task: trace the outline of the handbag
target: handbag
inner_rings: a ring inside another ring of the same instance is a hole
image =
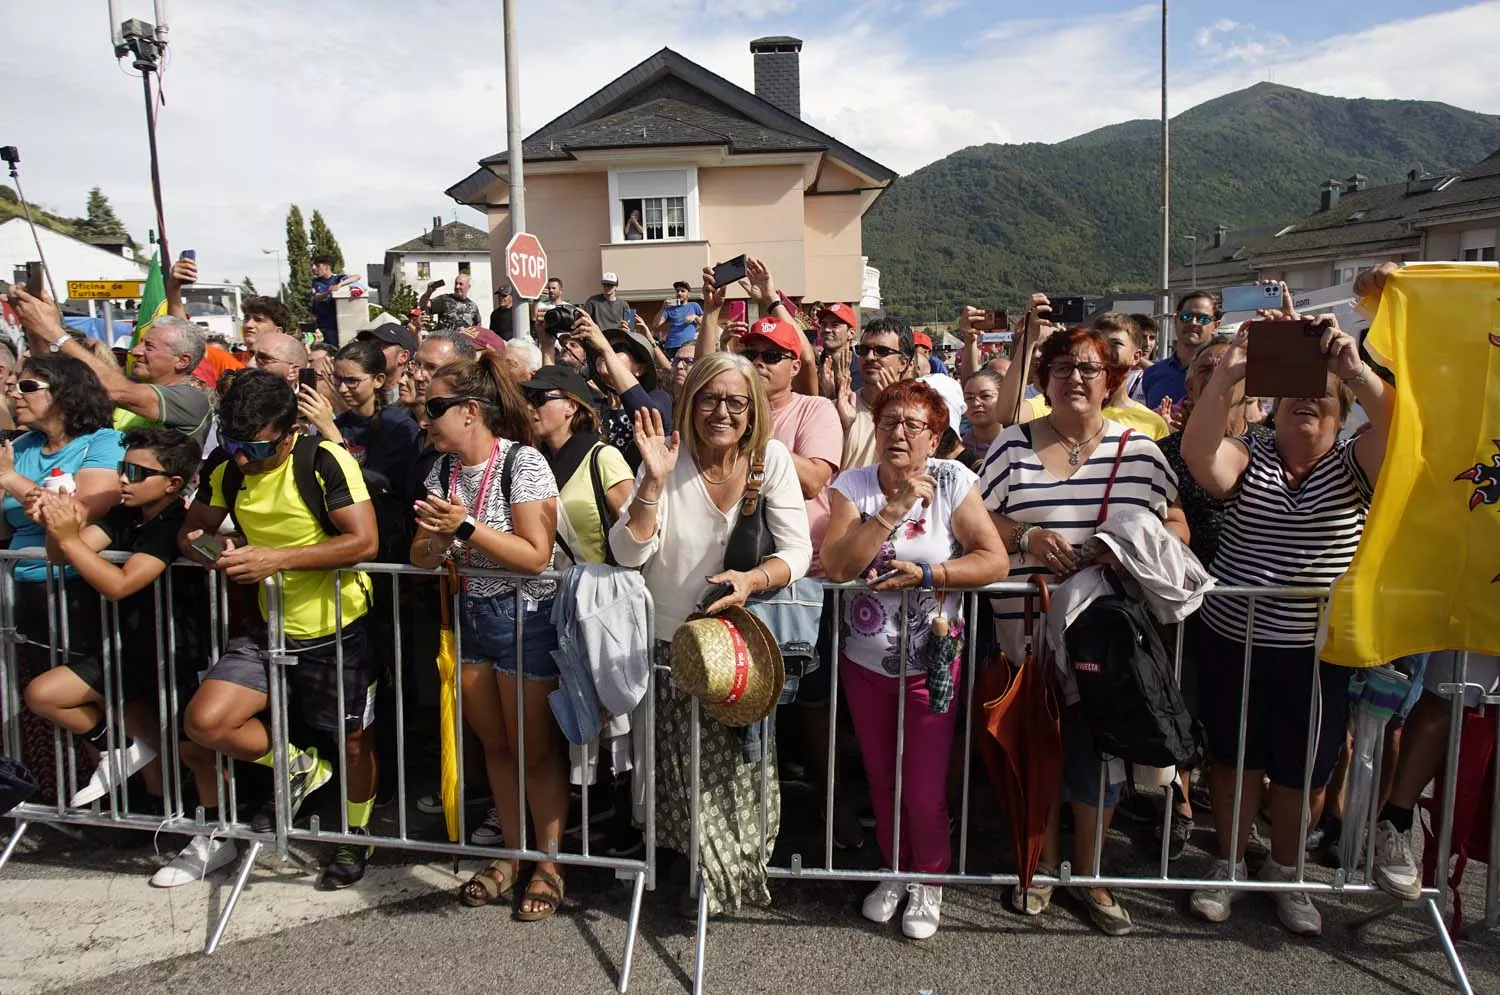
[[[761,488],[763,483],[765,455],[763,450],[753,456],[739,513],[727,539],[724,557],[724,568],[729,571],[746,572],[754,570],[768,557],[777,551],[766,518],[764,503],[761,499]]]

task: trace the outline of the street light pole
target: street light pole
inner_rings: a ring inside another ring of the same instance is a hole
[[[1185,235],[1183,238],[1192,242],[1191,270],[1192,274],[1192,290],[1198,290],[1197,267],[1197,245],[1198,237],[1195,235]]]
[[[518,82],[518,69],[515,50],[514,0],[502,0],[503,14],[503,44],[506,86],[506,105],[508,148],[508,198],[512,237],[526,230],[520,98]],[[531,340],[530,307],[518,301],[512,312],[514,339]]]
[[[1161,314],[1166,315],[1171,309],[1170,276],[1170,155],[1168,97],[1168,0],[1161,0],[1161,174]],[[1167,320],[1159,338],[1163,356],[1174,345],[1171,337],[1175,327],[1171,321]]]
[[[276,262],[276,277],[278,281],[278,289],[277,298],[284,303],[283,294],[285,286],[282,282],[281,277],[282,270],[281,255],[281,250],[278,248],[269,250],[263,249],[261,250],[263,254],[270,254],[274,255]]]

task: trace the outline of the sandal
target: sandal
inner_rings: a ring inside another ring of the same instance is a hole
[[[515,863],[503,859],[494,861],[474,874],[459,890],[459,899],[462,904],[469,907],[485,906],[510,899],[518,876],[518,869]]]
[[[523,904],[529,901],[543,904],[541,909],[533,911],[519,910],[516,915],[518,920],[524,922],[535,922],[544,920],[554,915],[564,898],[564,883],[561,877],[538,869],[533,874],[532,879],[522,897]]]

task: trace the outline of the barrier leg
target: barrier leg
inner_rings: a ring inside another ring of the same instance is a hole
[[[233,886],[217,923],[206,944],[205,955],[211,955],[216,951],[241,894],[247,883],[249,875],[264,845],[262,840],[252,841],[243,858]]]
[[[634,946],[637,935],[646,882],[646,872],[640,871],[634,875],[633,895],[628,919],[624,953],[617,988],[622,995],[627,991],[632,967]]]
[[[1474,995],[1474,991],[1447,927],[1437,900],[1429,898],[1425,903],[1435,928],[1446,959],[1457,986],[1464,995]]]
[[[18,821],[13,832],[0,855],[0,870],[2,870],[10,858],[17,844],[29,826],[28,821]]]
[[[704,990],[703,978],[706,955],[706,934],[708,926],[708,914],[709,908],[707,891],[700,881],[699,887],[695,942],[695,953],[693,983],[693,995],[701,995]]]

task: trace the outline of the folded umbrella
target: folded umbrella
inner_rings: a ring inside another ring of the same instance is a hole
[[[1063,749],[1058,699],[1047,677],[1047,656],[1033,646],[1035,596],[1027,595],[1025,624],[1026,640],[1025,660],[1018,668],[1013,668],[1002,652],[976,676],[975,721],[982,734],[975,741],[1010,831],[1020,885],[1029,889],[1039,861],[1051,808],[1057,798],[1063,770]],[[1036,581],[1043,613],[1048,609],[1048,594],[1045,581],[1038,577]]]
[[[440,613],[441,624],[436,665],[440,683],[440,795],[449,841],[456,842],[459,837],[458,738],[456,707],[457,647],[451,608],[453,594],[457,589],[456,566],[449,561],[449,575],[442,578],[440,589]]]

